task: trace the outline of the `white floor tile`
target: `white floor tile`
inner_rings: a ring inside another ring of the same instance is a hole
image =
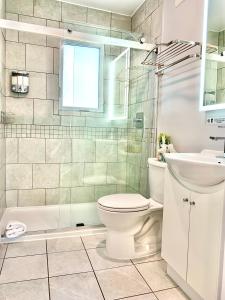
[[[178,288],[174,288],[172,289],[166,290],[158,292],[155,293],[158,299],[161,300],[188,300],[189,298]]]
[[[7,244],[0,244],[0,258],[4,258],[7,246]]]
[[[39,280],[35,280],[20,282],[13,283],[0,285],[0,299],[7,300],[49,300],[48,284],[48,280],[46,279],[41,279]]]
[[[106,300],[108,300],[126,297],[133,296],[145,293],[151,292],[150,288],[147,285],[134,266],[127,266],[118,268],[96,271],[96,274]]]
[[[162,261],[148,262],[150,263],[137,264],[136,267],[137,267],[139,271],[148,283],[152,290],[155,291],[171,288],[176,286],[175,284],[169,277],[166,273],[166,265],[165,261],[161,260]]]
[[[81,239],[82,238],[76,237],[66,237],[68,238],[51,239],[47,240],[47,247],[48,253],[56,252],[71,251],[76,250],[80,250],[84,249]]]
[[[89,260],[85,251],[86,250],[82,250],[80,251],[64,252],[54,253],[48,254],[49,274],[50,277],[53,276],[65,275],[70,274],[84,272],[92,271],[92,269]]]
[[[125,300],[129,300],[127,299],[132,300],[157,300],[157,298],[153,295],[155,294],[151,293],[149,294],[148,294],[137,296],[125,298],[122,299]]]
[[[35,256],[20,257],[12,258],[8,258],[4,260],[3,266],[0,278],[0,283],[4,283],[20,281],[27,280],[44,278],[47,277],[47,262],[46,255],[37,255]]]
[[[100,234],[96,235],[86,236],[82,237],[82,239],[84,243],[85,248],[87,249],[96,248],[100,248],[105,247],[105,234]]]
[[[99,287],[93,272],[88,273],[84,273],[57,277],[50,278],[50,288],[51,300],[102,300],[103,298]]]
[[[135,259],[132,260],[133,263],[136,264],[150,262],[161,260],[162,260],[161,253],[159,253],[157,254],[143,258]]]
[[[6,255],[7,259],[9,257],[26,256],[28,255],[45,254],[46,252],[46,243],[43,239],[43,241],[36,241],[20,242],[9,244],[7,250]]]
[[[124,261],[114,260],[110,259],[106,257],[104,252],[105,250],[105,248],[98,248],[94,249],[91,249],[87,250],[89,258],[90,258],[94,270],[99,270],[112,268],[124,266],[129,265],[131,265],[131,261],[129,260]]]

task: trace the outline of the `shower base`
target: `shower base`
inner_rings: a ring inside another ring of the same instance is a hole
[[[81,203],[77,204],[72,204],[41,206],[19,207],[7,208],[4,213],[1,220],[0,225],[1,236],[3,236],[6,225],[12,221],[18,221],[27,225],[27,233],[23,236],[16,239],[17,240],[29,240],[47,238],[52,236],[57,237],[61,235],[65,236],[67,232],[69,236],[76,234],[80,235],[81,230],[85,234],[96,234],[93,232],[104,229],[100,222],[97,212],[96,203]],[[2,237],[0,242],[9,241],[9,239]],[[83,223],[84,227],[76,227]]]

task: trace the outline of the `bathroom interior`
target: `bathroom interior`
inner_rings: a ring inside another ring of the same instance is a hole
[[[82,0],[0,0],[0,235],[0,300],[112,300],[116,299],[145,300],[225,300],[224,231],[225,211],[225,37],[224,0],[126,0],[122,1]]]

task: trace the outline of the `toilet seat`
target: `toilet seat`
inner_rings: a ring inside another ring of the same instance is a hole
[[[150,207],[150,203],[151,203],[150,199],[145,199],[142,195],[138,194],[114,194],[112,195],[104,196],[98,200],[98,204],[101,209],[113,212],[121,212],[125,213],[143,211],[148,210]]]

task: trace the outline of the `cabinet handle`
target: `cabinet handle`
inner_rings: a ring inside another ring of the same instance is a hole
[[[193,205],[194,207],[195,203],[193,200],[191,203],[190,201],[190,205]]]
[[[183,198],[183,202],[189,202],[189,199],[187,198]]]

